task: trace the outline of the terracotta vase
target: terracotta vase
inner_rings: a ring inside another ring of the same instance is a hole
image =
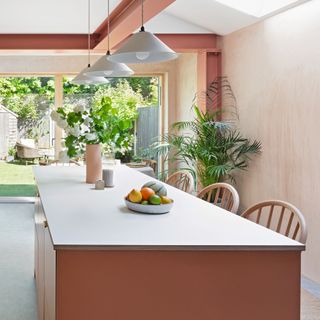
[[[101,180],[102,178],[102,170],[101,151],[100,144],[87,144],[86,147],[86,183],[94,184],[97,180]]]

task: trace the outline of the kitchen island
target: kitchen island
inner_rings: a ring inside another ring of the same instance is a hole
[[[168,195],[176,201],[170,213],[162,215],[144,215],[129,211],[124,204],[124,197],[131,189],[140,187],[151,178],[124,166],[117,166],[115,170],[115,187],[101,191],[94,190],[92,185],[85,184],[85,167],[36,167],[34,171],[39,193],[35,216],[36,227],[35,256],[35,270],[37,286],[39,319],[52,320],[204,320],[268,320],[300,320],[300,258],[303,245],[172,187],[168,186]]]

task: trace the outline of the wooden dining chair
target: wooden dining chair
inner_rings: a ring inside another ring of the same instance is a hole
[[[254,205],[246,210],[241,216],[259,224],[267,228],[282,234],[290,238],[298,241],[305,244],[307,237],[307,228],[305,220],[303,215],[300,210],[291,204],[287,202],[278,200],[269,200]]]
[[[194,180],[192,175],[189,171],[180,170],[169,176],[165,182],[170,185],[183,191],[191,194],[194,188]]]
[[[216,183],[208,186],[203,189],[198,193],[197,197],[201,199],[214,204],[226,210],[236,214],[238,210],[240,201],[239,196],[237,191],[234,187],[229,184],[225,183]]]

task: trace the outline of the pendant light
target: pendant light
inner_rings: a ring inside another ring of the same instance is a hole
[[[99,59],[84,75],[90,76],[115,77],[126,77],[131,75],[135,72],[131,69],[124,63],[113,62],[108,60],[111,54],[110,53],[110,0],[108,0],[108,17],[107,34],[108,36],[107,40],[108,46],[107,54]]]
[[[114,54],[109,57],[109,60],[114,62],[133,63],[143,63],[158,62],[170,60],[174,59],[178,57],[177,53],[176,53],[153,34],[149,32],[145,31],[144,24],[144,7],[143,9],[144,0],[141,0],[142,23],[140,31],[132,35]]]
[[[90,69],[91,67],[90,62],[91,58],[90,54],[91,40],[91,36],[90,29],[91,23],[90,19],[91,17],[91,13],[90,11],[91,7],[90,0],[88,0],[88,66],[79,73],[71,82],[72,83],[82,85],[80,84],[89,85],[98,84],[109,83],[107,82],[109,81],[102,77],[95,77],[87,76],[86,74]]]

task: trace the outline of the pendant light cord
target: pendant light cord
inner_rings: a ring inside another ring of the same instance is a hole
[[[88,67],[90,67],[91,63],[90,51],[91,45],[91,35],[90,33],[91,29],[90,31],[91,21],[91,5],[90,0],[88,0]]]
[[[141,0],[141,27],[140,32],[144,32],[145,31],[144,24],[144,0]]]
[[[108,22],[107,27],[108,39],[107,44],[108,46],[107,55],[110,55],[110,0],[108,0],[108,8],[107,6],[108,14]]]

